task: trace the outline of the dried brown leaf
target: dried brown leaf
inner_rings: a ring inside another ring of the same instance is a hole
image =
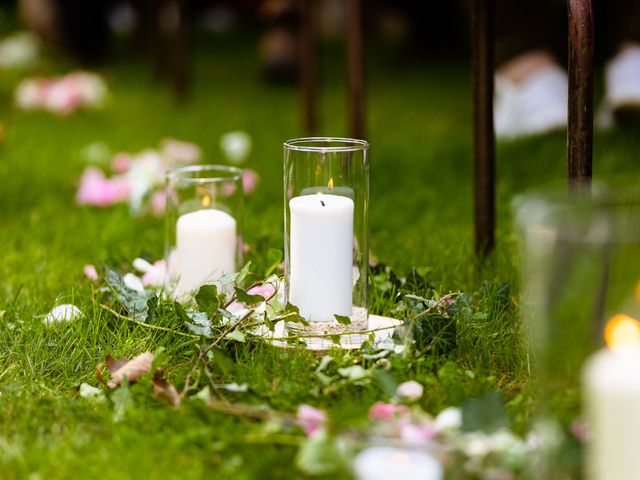
[[[153,386],[154,398],[162,398],[168,401],[172,406],[177,407],[180,405],[181,399],[180,395],[176,388],[169,382],[162,378],[162,374],[160,371],[156,371],[152,382]]]
[[[105,361],[110,372],[112,374],[119,369],[125,365],[131,360],[128,359],[118,360],[112,357],[108,354],[107,354],[105,358]]]
[[[107,382],[107,386],[111,388],[116,388],[125,376],[130,384],[136,381],[143,375],[149,372],[151,368],[154,356],[151,352],[145,352],[129,360],[117,361],[108,356],[106,361],[111,371],[111,379]],[[111,370],[111,365],[118,368]]]

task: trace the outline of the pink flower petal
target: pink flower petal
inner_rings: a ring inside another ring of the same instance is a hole
[[[424,424],[422,425],[418,425],[410,423],[405,423],[400,426],[400,437],[404,442],[413,446],[426,446],[433,440],[436,435],[436,431],[432,426]]]
[[[245,195],[251,194],[256,188],[260,180],[260,178],[257,172],[251,169],[244,169],[242,174],[243,190]]]
[[[83,271],[86,278],[90,280],[94,281],[98,280],[99,276],[97,270],[95,266],[91,264],[88,264],[84,266]]]
[[[128,153],[121,153],[116,154],[113,158],[111,164],[111,170],[115,173],[124,173],[128,171],[132,163],[133,159]]]
[[[408,381],[403,383],[398,386],[396,391],[396,395],[404,399],[411,401],[415,401],[421,398],[423,394],[423,386],[419,383],[415,381]]]
[[[269,283],[265,283],[260,285],[254,286],[247,290],[247,293],[251,295],[261,295],[265,300],[269,300],[274,295],[276,291],[275,286]],[[226,309],[233,313],[237,313],[248,308],[244,304],[236,300],[231,303]]]
[[[308,436],[312,436],[324,426],[326,422],[326,413],[323,411],[307,405],[303,404],[299,406],[297,413],[297,423],[304,431]]]
[[[158,216],[162,215],[166,211],[167,197],[168,195],[166,190],[160,190],[155,192],[154,192],[151,198],[151,210],[154,216]]]
[[[192,143],[169,138],[163,140],[161,146],[164,155],[165,155],[176,164],[189,164],[197,162],[201,157],[201,150],[199,146],[193,143]]]
[[[371,420],[384,421],[391,421],[398,417],[410,414],[410,409],[405,405],[398,405],[381,402],[375,402],[370,408],[369,413],[369,417]]]
[[[105,207],[120,202],[128,200],[129,196],[129,186],[125,179],[121,178],[117,178],[107,179],[102,171],[95,167],[87,167],[84,172],[80,180],[79,188],[76,197],[76,202],[81,205],[85,204]]]

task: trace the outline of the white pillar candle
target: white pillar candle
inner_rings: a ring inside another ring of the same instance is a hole
[[[600,350],[588,360],[583,373],[584,396],[587,418],[591,428],[590,442],[587,460],[587,477],[596,480],[637,480],[640,474],[640,346],[626,343],[622,348]]]
[[[236,256],[237,228],[235,219],[225,212],[214,209],[204,209],[185,214],[179,217],[176,226],[176,260],[177,272],[179,276],[177,289],[180,294],[196,290],[204,284],[213,282],[225,274],[230,273],[236,270],[235,260]]]
[[[439,462],[434,458],[426,453],[415,450],[409,450],[393,447],[370,447],[358,454],[354,461],[353,468],[356,480],[441,480],[443,476],[443,469]]]
[[[314,322],[326,322],[335,320],[334,315],[352,316],[353,260],[353,229],[354,203],[352,199],[337,195],[317,194],[294,197],[289,201],[290,213],[290,243],[289,302],[298,307],[301,315],[308,320]]]

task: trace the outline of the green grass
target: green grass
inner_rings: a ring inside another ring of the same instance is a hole
[[[114,422],[112,404],[92,405],[77,395],[82,381],[96,385],[95,368],[106,356],[127,357],[165,347],[169,378],[180,386],[198,346],[184,338],[122,323],[100,308],[92,285],[82,278],[82,265],[89,263],[123,266],[142,253],[157,259],[163,254],[163,220],[131,217],[124,206],[104,210],[79,207],[74,204],[75,183],[85,164],[79,153],[86,144],[101,140],[115,151],[138,151],[171,136],[201,144],[208,162],[222,161],[217,142],[223,132],[241,128],[253,137],[253,152],[247,165],[258,171],[263,179],[256,193],[247,199],[246,240],[262,253],[282,245],[282,140],[302,135],[298,91],[292,87],[272,87],[260,82],[252,40],[206,41],[197,53],[192,93],[188,103],[176,107],[165,84],[152,81],[148,66],[139,60],[119,61],[103,69],[113,95],[104,111],[79,113],[63,120],[44,113],[23,113],[11,108],[10,95],[16,80],[8,76],[0,81],[1,118],[6,128],[6,139],[0,147],[0,312],[0,430],[0,478],[198,478],[215,475],[232,478],[289,478],[303,475],[292,466],[299,435],[280,442],[259,435],[264,427],[253,421],[216,413],[194,398],[175,410],[151,398],[146,384],[131,386],[135,406],[121,423]],[[431,413],[498,388],[504,392],[513,425],[523,428],[532,402],[526,389],[527,365],[522,349],[518,313],[518,266],[509,202],[514,194],[539,183],[564,177],[565,139],[561,133],[498,146],[498,241],[495,254],[480,266],[474,259],[472,242],[471,123],[468,73],[462,64],[404,65],[383,54],[370,62],[368,77],[368,138],[371,143],[371,249],[378,259],[404,275],[413,266],[426,268],[426,279],[440,292],[463,290],[472,293],[474,309],[488,315],[457,319],[456,347],[410,360],[392,359],[389,374],[398,381],[416,378],[428,387],[422,403]],[[313,374],[316,358],[305,351],[281,351],[259,345],[227,348],[234,365],[214,372],[216,381],[248,383],[249,394],[220,393],[230,400],[265,405],[292,413],[301,402],[327,408],[338,426],[362,418],[373,401],[386,398],[383,387],[375,383],[365,387],[346,385],[325,392]],[[632,133],[614,132],[596,136],[594,174],[637,171],[640,137]],[[322,135],[347,135],[344,73],[340,59],[326,62],[322,90]],[[77,303],[86,313],[85,318],[65,325],[44,326],[41,319],[56,303]],[[373,298],[374,313],[387,313],[395,302],[378,290]],[[350,364],[356,357],[336,354],[338,364]],[[497,293],[501,283],[510,287],[506,300]],[[64,70],[63,64],[51,63],[44,71]]]

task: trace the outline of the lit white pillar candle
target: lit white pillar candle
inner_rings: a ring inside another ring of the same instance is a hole
[[[214,209],[204,209],[185,214],[179,217],[176,226],[176,264],[179,277],[177,290],[181,293],[191,292],[198,289],[201,285],[215,281],[225,274],[236,270],[235,260],[236,256],[237,228],[235,219],[225,212]]]
[[[354,473],[357,480],[441,480],[443,476],[443,469],[439,462],[434,458],[426,453],[415,450],[409,450],[393,447],[370,447],[358,454],[354,461],[353,466]]]
[[[610,320],[605,335],[611,349],[603,349],[592,356],[588,361],[583,372],[584,398],[587,417],[591,430],[589,449],[587,459],[587,477],[596,480],[637,480],[640,475],[640,344],[640,330],[636,321],[624,315],[616,315]]]
[[[350,316],[352,312],[353,263],[353,229],[354,203],[352,199],[337,195],[317,194],[294,197],[289,202],[291,218],[290,223],[290,251],[289,302],[297,306],[302,316],[311,322],[327,322],[335,319],[334,315]]]

